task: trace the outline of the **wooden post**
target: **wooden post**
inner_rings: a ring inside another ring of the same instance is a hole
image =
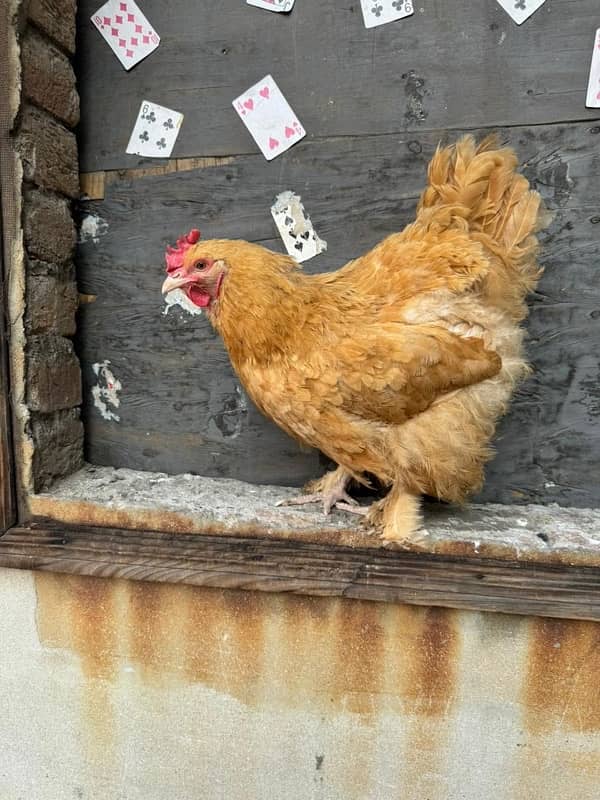
[[[4,190],[9,179],[7,144],[10,130],[9,89],[10,72],[7,68],[8,58],[8,25],[4,18],[0,24],[0,536],[16,522],[16,511],[9,398],[10,394],[7,339],[7,321],[5,301],[5,281],[7,273],[5,266],[5,201],[8,195]]]
[[[0,535],[16,522],[16,514],[14,498],[14,476],[12,466],[12,454],[10,422],[9,389],[9,382],[7,348],[7,332],[4,299],[4,276],[2,246],[0,246]],[[2,227],[0,218],[0,245],[2,242]]]

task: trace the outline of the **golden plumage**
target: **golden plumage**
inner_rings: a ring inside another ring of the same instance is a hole
[[[505,411],[515,385],[528,371],[522,352],[523,332],[519,324],[528,313],[524,298],[538,280],[536,231],[545,223],[539,196],[516,171],[517,159],[511,148],[498,149],[492,137],[478,144],[469,135],[450,148],[438,149],[429,166],[428,185],[421,196],[415,222],[334,273],[312,276],[303,274],[294,260],[246,242],[215,240],[197,243],[183,258],[189,270],[200,259],[209,259],[212,291],[208,312],[212,324],[222,336],[233,365],[252,400],[269,417],[299,441],[320,449],[339,465],[339,469],[309,487],[324,497],[326,508],[338,501],[350,502],[345,490],[350,478],[363,482],[369,472],[391,487],[389,494],[369,510],[369,522],[379,527],[386,539],[402,540],[418,529],[421,493],[460,503],[481,485],[497,418]]]

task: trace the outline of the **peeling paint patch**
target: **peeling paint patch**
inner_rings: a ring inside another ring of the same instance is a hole
[[[171,308],[176,305],[180,307],[188,313],[194,316],[202,315],[202,308],[195,306],[187,296],[181,289],[175,289],[164,297],[165,307],[162,313],[165,317]]]
[[[223,399],[223,409],[218,413],[211,417],[211,421],[216,427],[223,438],[227,439],[236,438],[242,433],[248,414],[248,400],[242,388],[238,384],[235,387],[235,394],[230,394]]]
[[[85,243],[91,241],[96,245],[99,241],[100,237],[106,235],[109,226],[107,222],[98,215],[88,214],[83,217],[80,225],[79,234],[79,243]]]
[[[405,83],[404,89],[407,101],[406,109],[404,115],[406,123],[410,124],[414,123],[418,124],[422,123],[427,119],[429,112],[424,106],[424,99],[432,93],[427,87],[425,79],[417,74],[416,70],[412,69],[402,75],[402,79]]]
[[[106,360],[100,363],[95,363],[91,366],[98,377],[98,383],[92,389],[92,395],[94,399],[94,404],[104,419],[108,421],[120,422],[120,416],[111,410],[109,406],[116,408],[120,407],[120,399],[118,395],[122,388],[121,382],[115,378],[111,370],[109,369],[110,361]]]

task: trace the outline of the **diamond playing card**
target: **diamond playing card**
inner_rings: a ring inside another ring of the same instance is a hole
[[[232,104],[267,160],[271,160],[285,151],[305,136],[306,132],[281,92],[271,75],[267,76],[234,100]]]
[[[595,36],[594,45],[586,102],[586,106],[592,108],[600,108],[600,29],[598,29]]]
[[[126,153],[149,157],[156,157],[165,158],[170,156],[172,151],[183,120],[183,114],[145,100],[141,104],[137,119],[127,147]]]
[[[517,25],[521,24],[525,21],[536,11],[542,6],[545,0],[496,0],[509,15],[510,15]]]
[[[247,4],[250,5],[272,11],[279,12],[290,12],[294,4],[294,0],[246,0]]]
[[[300,197],[289,190],[277,196],[271,208],[271,212],[287,251],[292,256],[300,263],[314,257],[327,249],[327,244],[324,240],[320,239],[314,230],[310,217],[306,213]]]
[[[156,49],[160,43],[160,38],[133,0],[108,0],[91,18],[92,22],[117,56],[119,60],[126,70],[130,69]]]
[[[413,14],[414,10],[412,0],[361,0],[361,4],[365,26],[369,28],[377,26],[404,18]]]

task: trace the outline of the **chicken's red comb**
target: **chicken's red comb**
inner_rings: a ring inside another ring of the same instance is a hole
[[[199,241],[201,235],[199,230],[193,228],[188,234],[180,237],[177,241],[175,247],[168,246],[165,255],[167,273],[172,273],[183,266],[183,259],[187,250]]]

